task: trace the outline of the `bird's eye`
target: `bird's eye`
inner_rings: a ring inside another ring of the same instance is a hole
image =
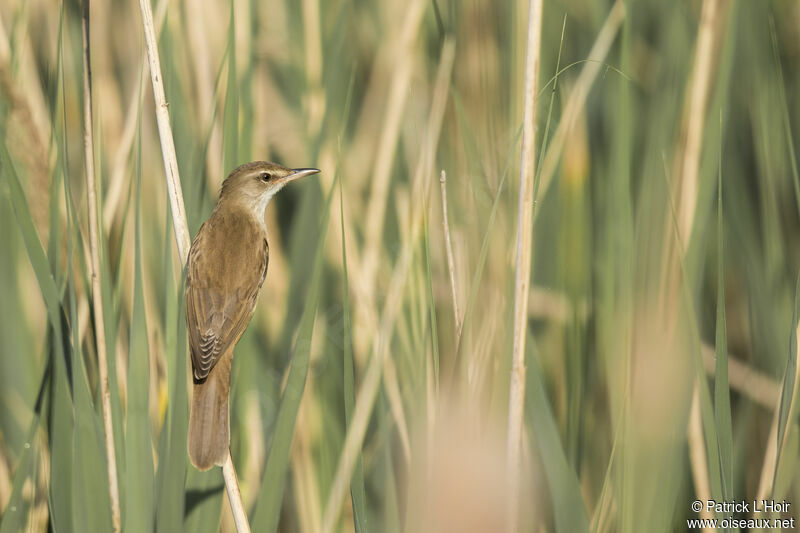
[[[267,181],[270,179],[270,174],[267,172],[261,172],[259,177],[260,177],[261,180],[266,182]]]

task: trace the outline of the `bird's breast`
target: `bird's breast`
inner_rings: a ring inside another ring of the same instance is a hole
[[[203,263],[199,271],[208,273],[207,286],[219,289],[238,289],[252,278],[256,283],[263,278],[268,253],[265,229],[248,214],[230,210],[216,210],[204,226],[196,242],[199,248],[194,255],[196,261]]]

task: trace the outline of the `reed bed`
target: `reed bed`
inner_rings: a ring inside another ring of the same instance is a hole
[[[800,82],[797,2],[610,0],[254,1],[68,2],[5,0],[0,5],[0,350],[0,531],[235,532],[245,518],[256,532],[622,532],[686,530],[689,519],[728,516],[690,507],[695,499],[800,501],[797,415],[800,182],[796,154]],[[231,457],[225,471],[196,472],[186,457],[189,381],[182,270],[190,239],[211,212],[223,177],[238,164],[257,159],[321,168],[323,174],[285,189],[267,209],[271,264],[254,318],[236,349],[231,396]],[[241,502],[232,513],[225,487],[235,496],[237,476]],[[770,517],[799,518],[795,507]]]

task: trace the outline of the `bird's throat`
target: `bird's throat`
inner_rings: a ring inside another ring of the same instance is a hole
[[[265,229],[265,211],[267,206],[278,190],[269,191],[257,196],[243,195],[236,198],[227,198],[225,203],[229,204],[227,208],[244,213],[252,217],[261,226]],[[219,203],[218,208],[223,207]]]

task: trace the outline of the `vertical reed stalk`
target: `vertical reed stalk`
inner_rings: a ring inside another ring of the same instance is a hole
[[[443,231],[445,239],[447,263],[448,267],[453,305],[456,347],[460,342],[462,323],[461,314],[459,309],[456,284],[454,259],[448,217],[446,187],[446,174],[443,169],[440,174],[440,183],[442,202]]]
[[[689,445],[689,453],[692,476],[695,487],[695,498],[701,501],[709,501],[712,495],[708,467],[708,458],[706,453],[703,432],[699,385],[695,383],[693,393],[687,430]],[[705,507],[698,514],[701,519],[714,519],[714,514],[709,512]],[[711,530],[704,527],[705,532]]]
[[[664,303],[664,310],[670,318],[668,324],[674,324],[677,314],[677,299],[673,296],[680,293],[672,289],[676,286],[681,257],[690,245],[697,202],[700,159],[707,107],[715,64],[715,49],[723,34],[722,29],[718,23],[720,15],[720,0],[704,0],[701,15],[687,101],[684,110],[684,122],[683,145],[678,147],[675,169],[678,173],[675,182],[679,196],[677,211],[678,234],[667,238],[665,244],[669,253],[665,256],[666,265],[662,274],[662,296]],[[690,460],[694,477],[707,476],[703,483],[695,479],[698,490],[697,498],[707,497],[699,492],[709,486],[707,457],[698,453],[690,453]],[[697,450],[704,446],[702,426],[702,417],[693,415],[689,420],[688,437],[690,449]],[[700,409],[696,393],[691,409]]]
[[[718,23],[720,12],[720,0],[704,0],[698,32],[696,53],[692,73],[692,82],[686,114],[686,124],[685,143],[679,168],[681,177],[680,188],[680,200],[678,206],[678,221],[683,249],[687,251],[692,232],[698,191],[698,180],[700,159],[707,108],[715,62],[715,50],[721,36]]]
[[[173,219],[173,226],[182,268],[186,263],[190,246],[190,239],[179,175],[177,159],[165,95],[152,14],[149,0],[139,0],[155,103],[155,109],[165,169],[165,175]],[[234,466],[229,452],[222,471],[230,503],[237,529],[240,533],[250,532]]]
[[[244,507],[235,469],[230,452],[229,452],[225,463],[222,468],[224,480],[233,515],[238,533],[250,533],[250,529],[246,513]]]
[[[112,527],[114,532],[121,531],[121,519],[117,469],[112,418],[108,373],[103,305],[100,276],[100,231],[98,218],[94,162],[92,108],[91,61],[90,44],[90,9],[89,0],[82,0],[82,37],[84,57],[83,68],[83,105],[85,170],[89,224],[91,259],[91,285],[95,322],[96,347],[98,358],[98,367],[100,379],[102,412],[104,428],[108,475],[108,487],[111,507]]]
[[[507,470],[509,487],[506,530],[510,533],[517,530],[520,478],[519,467],[525,391],[525,352],[528,317],[528,302],[532,255],[533,211],[534,193],[536,97],[540,56],[542,0],[530,0],[526,54],[526,66],[524,96],[523,134],[520,167],[520,186],[517,228],[513,350],[510,383],[507,454]]]
[[[185,266],[190,245],[190,239],[184,204],[172,131],[169,119],[168,105],[166,101],[151,7],[148,0],[139,0],[141,12],[151,79],[155,104],[155,110],[163,158],[170,205],[173,218],[173,225],[177,246],[181,261],[181,266]]]

